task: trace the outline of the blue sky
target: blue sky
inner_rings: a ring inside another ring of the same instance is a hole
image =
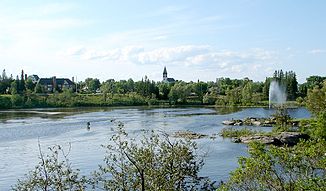
[[[68,77],[77,76],[78,80],[82,80],[88,77],[98,78],[103,81],[110,78],[119,79],[125,79],[132,78],[139,81],[145,75],[154,80],[161,80],[163,67],[167,67],[169,77],[187,81],[193,80],[214,81],[219,77],[243,78],[248,77],[256,81],[262,81],[267,76],[272,75],[273,71],[279,69],[295,71],[301,83],[310,75],[326,75],[326,1],[284,0],[215,0],[209,1],[177,0],[147,1],[141,0],[125,1],[121,0],[63,1],[26,1],[0,0],[0,68],[6,69],[7,73],[15,75],[19,74],[22,69],[29,74],[37,74],[41,77]]]

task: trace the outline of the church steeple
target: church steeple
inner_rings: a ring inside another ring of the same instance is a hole
[[[163,80],[167,80],[167,72],[166,67],[164,67],[163,76]]]

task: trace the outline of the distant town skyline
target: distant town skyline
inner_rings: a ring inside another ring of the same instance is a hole
[[[309,2],[301,0],[282,0],[268,1],[246,0],[231,1],[227,0],[205,1],[185,0],[147,1],[143,0],[107,1],[102,0],[86,1],[45,1],[37,0],[25,1],[5,0],[0,2],[0,69],[6,69],[8,75],[13,74],[14,78],[22,69],[29,75],[36,74],[42,77],[49,77],[54,76],[70,78],[77,75],[78,81],[83,80],[88,77],[97,78],[101,80],[114,79],[118,80],[131,78],[135,80],[139,80],[146,75],[152,80],[161,81],[164,65],[168,70],[169,76],[179,80],[190,81],[214,81],[219,77],[241,78],[248,77],[255,81],[263,81],[266,76],[271,76],[275,70],[295,71],[300,83],[304,82],[306,77],[313,75],[326,76],[326,1],[318,0]]]

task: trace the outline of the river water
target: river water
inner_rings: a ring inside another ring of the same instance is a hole
[[[71,150],[69,158],[75,168],[80,168],[82,175],[88,175],[98,168],[98,164],[102,164],[105,152],[100,145],[108,143],[108,139],[113,133],[110,129],[117,125],[111,122],[112,119],[123,122],[127,131],[134,136],[140,138],[142,130],[152,130],[163,131],[167,133],[172,134],[177,131],[189,130],[195,132],[209,135],[218,134],[220,130],[226,127],[221,124],[222,120],[235,119],[241,119],[247,117],[268,117],[275,111],[264,108],[231,109],[219,108],[190,107],[184,108],[166,108],[126,107],[124,108],[88,108],[54,109],[12,110],[0,111],[0,190],[7,190],[16,183],[17,179],[21,178],[38,163],[39,158],[38,139],[40,142],[42,151],[47,152],[46,148],[52,145],[58,144],[68,149],[71,144]],[[237,161],[238,157],[247,155],[247,147],[243,144],[232,143],[229,139],[224,139],[217,135],[215,139],[206,138],[197,140],[200,155],[206,155],[204,159],[205,165],[201,171],[201,175],[209,177],[216,181],[227,180],[229,176],[229,172],[233,170],[238,166]],[[305,108],[288,109],[289,114],[295,118],[306,118],[311,116]],[[87,122],[90,122],[91,130],[87,130]],[[265,128],[261,130],[269,130],[271,129]]]

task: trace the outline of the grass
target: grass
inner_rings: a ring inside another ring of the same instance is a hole
[[[271,133],[259,131],[257,131],[245,128],[241,129],[227,128],[223,128],[220,133],[221,136],[225,138],[238,138],[244,136],[262,135],[266,135],[267,136],[271,135]]]

